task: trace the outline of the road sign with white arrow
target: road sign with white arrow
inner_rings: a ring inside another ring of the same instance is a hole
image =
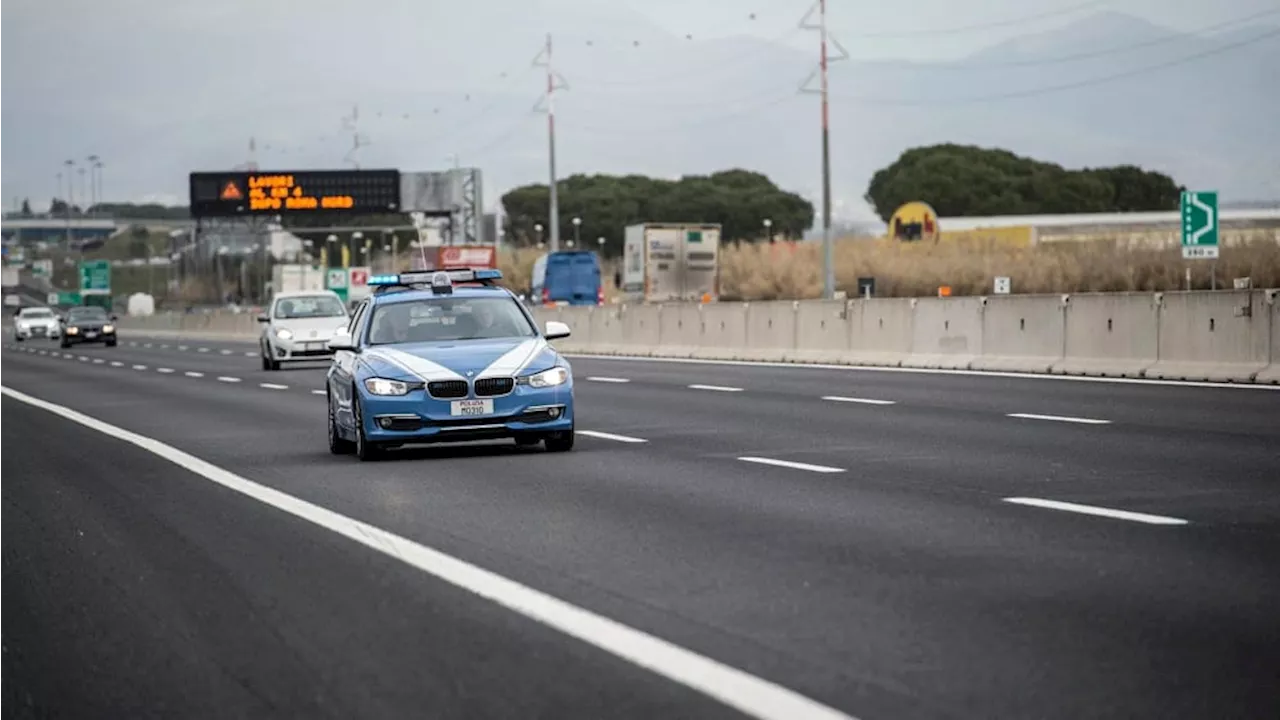
[[[1218,195],[1216,191],[1202,191],[1198,192],[1184,191],[1181,195],[1180,210],[1181,240],[1183,259],[1217,259],[1219,255],[1219,234]]]

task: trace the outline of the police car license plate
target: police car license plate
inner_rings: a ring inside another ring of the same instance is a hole
[[[451,406],[451,415],[456,417],[475,416],[485,415],[493,413],[493,401],[490,399],[477,399],[475,400],[462,400],[452,401]]]

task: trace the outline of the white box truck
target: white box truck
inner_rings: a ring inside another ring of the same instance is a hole
[[[648,223],[625,227],[621,293],[628,302],[665,302],[714,300],[718,299],[718,255],[721,233],[720,224],[673,223]]]

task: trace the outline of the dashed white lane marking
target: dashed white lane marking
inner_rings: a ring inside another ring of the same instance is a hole
[[[219,376],[217,379],[218,381],[226,383],[237,383],[241,382],[241,379],[236,377],[223,376]]]
[[[162,349],[168,349],[170,346],[167,344],[163,344],[159,346]]]
[[[748,462],[822,473],[839,473],[846,471],[840,468],[768,458],[758,457],[745,456],[737,458],[738,460]]]
[[[199,378],[204,377],[204,373],[191,371],[187,371],[183,373],[186,377]]]
[[[1009,497],[1002,500],[1009,503],[1119,519],[1149,524],[1162,525],[1185,525],[1189,522],[1185,519],[1080,504],[1036,498],[1020,497]]]
[[[827,401],[847,403],[865,404],[872,405],[891,405],[896,404],[896,401],[838,396],[823,396],[822,399]]]
[[[177,349],[181,351],[185,351],[189,349],[189,346],[183,345],[179,345]]]
[[[576,431],[577,434],[602,439],[628,443],[647,443],[645,439],[615,434],[597,431],[585,430]]]
[[[148,369],[146,365],[136,364],[132,365],[132,369],[140,371]]]
[[[134,341],[129,341],[128,345],[129,344],[131,346],[136,346],[138,342]]]
[[[122,367],[124,363],[117,361],[111,361],[110,364],[113,367]]]
[[[1014,413],[1006,415],[1009,417],[1025,419],[1052,421],[1082,424],[1100,425],[1111,424],[1109,420],[1062,416],[1025,413]]]
[[[722,386],[698,384],[692,384],[687,386],[690,389],[725,392],[742,392],[744,388],[726,386]]]
[[[75,358],[75,356],[69,353],[64,353],[62,356],[64,359],[71,360]]]
[[[220,351],[221,356],[222,355],[231,355],[233,351],[226,349],[224,349]]]
[[[266,389],[281,390],[287,390],[289,386],[280,384],[268,383],[260,383],[259,386]]]
[[[88,362],[89,358],[86,356],[77,356],[80,362]]]
[[[327,395],[327,392],[324,390],[313,390],[312,389],[311,394],[316,395]]]
[[[588,381],[604,383],[628,383],[631,381],[628,378],[592,376],[586,378]]]
[[[219,485],[329,531],[433,577],[442,580],[561,633],[684,686],[759,720],[789,720],[797,717],[812,720],[852,720],[850,716],[786,688],[558,598],[435,549],[247,479],[152,438],[134,433],[78,412],[1,386],[2,394],[140,448]]]
[[[104,364],[105,360],[101,358],[97,358],[93,359],[93,364]]]
[[[157,372],[167,374],[171,374],[175,372],[175,370],[171,368],[165,367],[157,368]]]
[[[198,352],[202,353],[206,353],[209,352],[209,348],[205,347],[200,347],[202,348],[198,348]]]
[[[40,350],[39,353],[41,355],[47,355],[49,351],[45,350]]]
[[[152,348],[154,344],[150,343],[144,343],[143,347],[146,348]]]
[[[258,357],[258,353],[250,352],[245,352],[244,355],[246,357]]]

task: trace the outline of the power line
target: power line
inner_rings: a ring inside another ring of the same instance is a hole
[[[646,131],[676,131],[735,119],[739,117],[769,109],[797,99],[795,91],[789,91],[783,95],[776,95],[764,97],[744,107],[737,108],[728,112],[702,117],[695,119],[659,125],[646,121],[642,132],[630,129],[620,131],[613,125],[592,125],[569,121],[568,126],[575,130],[601,135],[617,134],[631,136]]]
[[[1123,53],[1142,48],[1156,46],[1173,42],[1186,42],[1187,34],[1172,34],[1145,41],[1132,43],[1094,51],[1089,51],[1046,58],[992,62],[974,62],[964,61],[933,65],[929,69],[935,69],[963,71],[973,69],[1007,67],[1027,67],[1048,65]],[[1198,35],[1257,20],[1268,16],[1280,14],[1280,9],[1270,9],[1247,16],[1233,19],[1195,30],[1191,35]]]
[[[899,38],[946,35],[953,35],[997,28],[1015,26],[1075,13],[1088,8],[1111,4],[1109,0],[1093,0],[1079,4],[1033,15],[952,28],[868,33],[852,33],[851,37],[862,38]]]
[[[1159,70],[1184,64],[1208,57],[1217,55],[1280,35],[1280,29],[1276,29],[1251,38],[1161,63],[1103,76],[1096,77],[1074,82],[1019,91],[966,98],[951,98],[915,100],[876,98],[842,95],[840,97],[851,100],[884,106],[928,106],[935,107],[941,105],[986,102],[1034,96],[1098,85]]]

